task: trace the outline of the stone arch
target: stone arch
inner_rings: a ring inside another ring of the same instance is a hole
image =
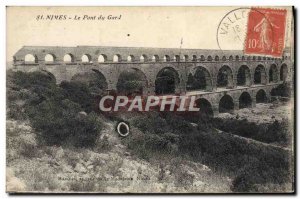
[[[68,53],[69,54],[65,54],[63,58],[64,62],[69,63],[75,62],[74,61],[74,56],[72,54]]]
[[[284,86],[280,85],[278,86],[277,86],[271,89],[270,94],[270,96],[272,100],[277,98],[278,97],[284,97],[289,98],[291,96],[291,92],[290,88],[282,87]]]
[[[178,73],[174,68],[170,67],[164,67],[157,73],[155,81],[155,93],[158,94],[168,94],[175,93],[178,86],[180,82],[179,74]]]
[[[242,93],[239,98],[239,109],[246,108],[251,108],[252,106],[252,100],[251,95],[247,92],[246,91]]]
[[[256,94],[256,103],[267,103],[267,95],[265,90],[264,89],[260,89]]]
[[[233,56],[231,54],[229,57],[229,61],[233,61]]]
[[[51,63],[49,62],[54,62],[56,58],[55,55],[51,54],[46,54],[44,58],[45,62]]]
[[[203,55],[200,56],[200,61],[205,61],[205,56]]]
[[[219,61],[219,56],[215,56],[215,61]]]
[[[254,84],[265,84],[267,83],[267,79],[265,67],[262,65],[258,65],[255,70],[254,73]]]
[[[113,62],[121,62],[122,58],[121,59],[121,55],[117,54],[116,53],[113,57]]]
[[[230,95],[225,94],[220,100],[219,103],[219,113],[232,112],[233,112],[234,108],[234,104],[233,99]]]
[[[269,72],[269,81],[270,83],[272,82],[276,82],[274,83],[278,82],[278,71],[277,66],[276,64],[272,64],[270,67]]]
[[[37,56],[32,54],[26,54],[24,58],[25,63],[37,63],[38,61]]]
[[[179,55],[175,55],[174,57],[174,61],[179,62],[180,62],[180,56]]]
[[[242,56],[241,60],[242,58],[243,62],[245,60],[245,56]]]
[[[105,84],[107,84],[107,82],[106,78],[103,73],[102,73],[99,71],[95,69],[91,69],[93,70],[86,71],[78,73],[77,73],[71,77],[71,81],[81,82],[83,83],[88,81],[91,76],[94,76],[98,78],[100,77],[101,78],[104,80]]]
[[[238,60],[240,59],[238,55],[236,55],[235,60],[239,61]]]
[[[217,87],[226,87],[231,88],[233,85],[233,74],[232,70],[229,66],[225,65],[224,65],[219,69],[217,77]]]
[[[25,72],[32,73],[39,73],[44,75],[46,76],[42,77],[42,78],[46,77],[44,78],[47,78],[42,80],[45,81],[53,81],[53,83],[57,83],[57,79],[54,73],[52,73],[52,72],[45,69],[42,69],[35,67]]]
[[[140,62],[147,62],[148,61],[148,57],[147,56],[143,54],[143,55],[140,56]]]
[[[188,55],[184,55],[184,60],[186,63],[189,59],[189,56]]]
[[[107,60],[107,56],[103,54],[100,54],[98,58],[98,62],[101,63],[108,61]]]
[[[51,72],[47,70],[41,69],[43,70],[40,70],[38,71],[47,75],[52,79],[54,79],[52,80],[56,82],[56,78],[54,74]]]
[[[207,58],[208,61],[212,61],[212,56],[209,55]]]
[[[192,61],[195,61],[193,62],[197,61],[197,56],[196,55],[192,55]]]
[[[72,82],[76,82],[84,84],[88,87],[89,90],[92,95],[98,95],[102,96],[107,94],[108,83],[105,76],[100,71],[93,69],[91,70],[79,73],[76,74],[72,76],[71,81]]]
[[[134,62],[135,61],[135,57],[133,55],[129,55],[127,58],[127,62]]]
[[[288,76],[288,68],[286,64],[282,64],[280,70],[280,81],[286,81]]]
[[[153,63],[154,62],[158,62],[159,60],[159,56],[157,55],[153,55],[152,58]]]
[[[170,56],[169,55],[165,55],[163,59],[165,63],[166,62],[170,62]]]
[[[210,73],[205,67],[199,66],[198,66],[193,74],[191,73],[189,74],[186,86],[187,86],[186,90],[204,90],[211,91],[212,89],[212,79]]]
[[[208,117],[212,117],[214,116],[212,106],[210,102],[205,98],[200,98],[195,101],[196,108],[200,108],[200,116]]]
[[[243,65],[238,69],[237,78],[237,85],[240,86],[250,86],[251,84],[251,73],[249,67],[247,65]]]
[[[88,54],[84,54],[83,56],[82,54],[81,61],[84,63],[90,63],[91,61],[92,60],[90,55]]]
[[[119,74],[117,84],[117,92],[120,94],[128,96],[142,95],[147,92],[148,84],[147,78],[145,74],[140,69],[134,68],[131,68],[124,70]]]
[[[223,56],[222,59],[222,61],[226,61],[227,60],[226,56]]]

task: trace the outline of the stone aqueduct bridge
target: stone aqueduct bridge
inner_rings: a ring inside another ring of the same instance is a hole
[[[155,82],[158,76],[166,69],[173,71],[175,80],[175,93],[179,94],[194,95],[207,106],[209,105],[215,114],[222,112],[221,107],[223,105],[230,109],[237,109],[243,107],[245,103],[251,107],[255,106],[256,102],[263,102],[269,99],[271,90],[285,81],[292,81],[293,68],[290,54],[285,52],[282,58],[275,58],[256,56],[245,56],[242,51],[232,51],[189,49],[153,48],[113,47],[84,46],[70,47],[25,46],[24,46],[13,56],[15,69],[27,72],[41,70],[49,72],[55,76],[57,83],[64,81],[71,81],[77,74],[96,73],[104,76],[109,90],[116,90],[119,76],[123,71],[134,70],[142,74],[146,82],[143,91],[144,94],[155,94]],[[186,92],[187,83],[189,74],[194,75],[198,72],[202,73],[201,77],[205,79],[205,89]],[[226,85],[218,85],[219,78],[224,78],[228,79]]]

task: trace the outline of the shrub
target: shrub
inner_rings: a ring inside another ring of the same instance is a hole
[[[272,89],[271,94],[273,96],[289,97],[291,97],[292,89],[291,84],[287,82],[284,82],[284,83],[277,86],[276,88]]]
[[[35,71],[37,72],[26,73],[19,71],[11,73],[8,74],[8,78],[15,84],[16,88],[16,90],[18,90],[22,88],[32,88],[33,86],[48,87],[55,86],[56,82],[55,77],[45,72]]]
[[[164,136],[160,136],[155,134],[148,133],[150,134],[146,134],[145,139],[145,147],[149,149],[149,150],[156,151],[163,151],[165,150],[168,143],[168,141]]]
[[[271,124],[259,124],[252,122],[248,122],[246,119],[242,120],[227,119],[215,118],[214,121],[214,126],[219,129],[224,130],[222,131],[228,132],[245,137],[268,143],[272,143],[275,142],[280,143],[283,145],[288,145],[291,140],[291,134],[289,126],[289,120],[285,119],[279,122],[277,120]]]
[[[103,125],[96,114],[92,111],[86,118],[80,119],[76,118],[75,121],[77,121],[76,125],[74,125],[74,132],[75,132],[72,138],[71,139],[71,143],[74,143],[74,146],[79,147],[91,147],[95,146],[95,144]]]
[[[141,93],[143,89],[143,83],[144,85],[143,77],[141,76],[142,75],[135,72],[137,71],[128,71],[121,73],[121,74],[117,83],[117,88],[118,92],[119,92],[126,95],[130,95],[136,93]]]
[[[24,112],[24,108],[28,105],[35,105],[40,102],[49,97],[54,95],[52,91],[55,90],[55,81],[54,77],[50,76],[49,74],[40,72],[26,73],[20,71],[16,72],[8,71],[7,74],[7,117],[20,120],[24,120],[28,119]]]
[[[171,113],[167,113],[169,114],[166,114],[166,121],[170,127],[173,132],[173,133],[178,134],[182,134],[189,133],[193,132],[194,128],[191,124],[182,117],[175,115]]]
[[[101,128],[101,123],[97,119],[96,113],[92,113],[83,118],[78,116],[78,112],[81,110],[79,105],[69,100],[65,100],[59,101],[52,99],[43,102],[35,107],[31,107],[28,111],[32,125],[39,133],[39,140],[43,142],[48,145],[61,145],[65,143],[79,147],[92,147],[95,143],[99,132]]]
[[[68,99],[74,102],[79,104],[84,110],[84,111],[89,112],[93,111],[97,106],[97,105],[94,100],[94,99],[89,90],[88,85],[80,82],[67,82],[63,81],[60,85],[60,88],[62,88],[62,92],[64,97],[64,99]]]
[[[8,103],[6,112],[7,114],[7,118],[18,120],[24,120],[28,119],[24,109],[23,106],[20,105],[13,102],[9,102],[11,103]]]
[[[169,132],[170,132],[170,128],[167,123],[165,119],[159,116],[159,113],[153,112],[147,112],[147,114],[139,116],[133,117],[130,121],[130,123],[140,129],[141,129],[142,132],[147,132],[157,134],[163,134]]]
[[[33,127],[38,133],[38,139],[39,141],[48,145],[61,145],[65,143],[78,147],[83,147],[94,146],[100,129],[101,129],[102,123],[98,119],[96,114],[92,112],[95,104],[93,97],[90,93],[87,85],[79,82],[62,82],[59,87],[56,84],[54,77],[45,72],[34,72],[30,73],[18,72],[9,72],[8,75],[9,88],[8,97],[8,117],[19,119],[29,119],[31,122]],[[77,114],[83,109],[89,113],[86,117],[81,117]]]
[[[74,102],[79,104],[86,112],[91,112],[98,106],[93,96],[90,92],[89,87],[87,84],[79,82],[67,82],[63,81],[58,88],[56,84],[54,77],[45,72],[38,72],[26,73],[18,71],[19,72],[9,73],[8,76],[8,80],[10,87],[8,93],[8,97],[9,101],[16,99],[21,99],[26,100],[26,104],[29,106],[34,106],[42,102],[47,99],[54,99],[59,100],[68,99]],[[12,92],[16,90],[18,92]]]

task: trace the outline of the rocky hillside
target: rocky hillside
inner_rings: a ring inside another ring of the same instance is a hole
[[[108,121],[105,128],[101,133],[97,145],[94,149],[74,149],[52,146],[38,146],[35,139],[35,135],[29,123],[22,122],[14,120],[7,120],[7,139],[8,143],[7,158],[7,191],[34,191],[57,192],[68,192],[72,191],[85,192],[107,192],[114,193],[137,192],[158,192],[156,193],[173,192],[230,192],[231,179],[215,174],[210,168],[202,164],[187,160],[172,158],[162,162],[150,162],[140,159],[131,153],[126,146],[121,143],[120,139],[114,129],[114,124]]]

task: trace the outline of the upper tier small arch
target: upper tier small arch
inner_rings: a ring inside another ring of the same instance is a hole
[[[65,54],[63,60],[65,61],[63,62],[69,63],[74,62],[74,56],[72,54],[68,53],[69,54]]]
[[[164,62],[170,62],[170,56],[169,55],[165,55],[164,58]]]
[[[89,54],[85,54],[81,57],[81,61],[84,63],[90,63],[91,61],[91,56]]]
[[[135,61],[135,57],[133,55],[129,55],[127,58],[127,62],[134,62]]]
[[[140,62],[147,62],[148,61],[148,57],[144,54],[140,56]]]
[[[32,54],[29,54],[25,55],[24,59],[25,63],[37,63],[38,61],[37,56]]]
[[[121,55],[117,54],[113,56],[113,62],[121,62],[122,58],[121,60]]]
[[[151,59],[152,62],[158,62],[159,60],[159,56],[157,55],[153,55]]]
[[[98,62],[101,63],[108,61],[107,60],[107,56],[103,54],[100,54],[98,58]]]
[[[45,62],[54,62],[56,58],[55,59],[55,55],[51,54],[47,54],[45,57]]]

